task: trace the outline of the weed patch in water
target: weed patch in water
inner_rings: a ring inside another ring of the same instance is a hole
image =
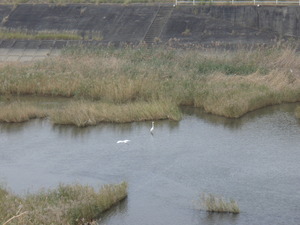
[[[208,212],[217,213],[231,213],[236,214],[240,213],[240,210],[238,205],[236,201],[232,199],[228,200],[230,201],[224,199],[223,197],[217,196],[216,195],[203,193],[201,196],[201,202],[202,208]]]
[[[125,182],[115,185],[104,185],[101,189],[97,191],[93,188],[89,186],[77,185],[61,185],[57,188],[52,190],[44,190],[34,194],[29,194],[24,197],[21,197],[13,194],[3,187],[0,187],[0,224],[13,224],[18,225],[29,224],[27,225],[43,224],[47,225],[54,224],[88,224],[100,218],[102,213],[125,198],[127,197],[127,183]]]

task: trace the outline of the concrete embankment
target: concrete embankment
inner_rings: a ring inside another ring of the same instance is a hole
[[[58,32],[73,32],[81,36],[82,41],[69,41],[53,40],[49,46],[49,41],[40,41],[0,40],[0,49],[9,49],[13,48],[24,49],[41,49],[43,45],[48,45],[50,49],[59,49],[70,44],[85,44],[100,45],[111,43],[115,44],[126,43],[137,44],[143,42],[150,44],[155,43],[167,43],[216,45],[221,43],[234,45],[239,44],[268,43],[283,38],[300,38],[300,6],[234,6],[230,5],[216,6],[211,5],[191,6],[174,6],[170,4],[131,4],[127,5],[117,4],[84,5],[80,4],[60,5],[38,4],[33,5],[27,4],[18,5],[0,5],[0,18],[1,22],[0,29],[5,30],[20,30],[24,32],[39,32],[43,31]]]

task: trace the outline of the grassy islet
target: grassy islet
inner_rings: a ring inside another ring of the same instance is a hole
[[[181,117],[179,107],[185,105],[203,108],[206,112],[231,118],[237,118],[248,112],[267,106],[276,104],[300,101],[300,56],[290,48],[261,48],[253,50],[222,51],[218,50],[187,50],[168,48],[148,48],[139,46],[135,47],[115,48],[111,47],[103,48],[73,48],[66,50],[61,57],[48,59],[30,64],[0,64],[0,92],[1,96],[20,96],[24,95],[39,96],[66,97],[70,99],[70,103],[66,105],[61,109],[44,111],[36,107],[37,112],[33,113],[29,110],[29,118],[48,116],[54,123],[65,124],[74,124],[78,126],[92,125],[102,122],[127,122],[148,120],[167,119],[180,120]],[[4,112],[10,108],[10,103],[0,105]],[[9,122],[4,116],[0,115],[0,120]],[[21,109],[25,112],[24,105],[19,104]],[[11,113],[1,113],[7,115]]]

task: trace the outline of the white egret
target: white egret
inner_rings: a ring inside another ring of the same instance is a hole
[[[152,126],[150,130],[150,132],[153,136],[154,126],[154,121],[152,121]]]
[[[117,144],[124,143],[126,144],[127,143],[131,141],[129,140],[121,140],[117,141]]]

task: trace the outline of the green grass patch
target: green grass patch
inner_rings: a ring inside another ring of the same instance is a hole
[[[14,31],[0,30],[0,39],[12,39],[31,40],[81,40],[82,38],[81,36],[73,32],[61,31],[63,32],[54,31],[56,32],[46,31],[42,31],[37,33],[31,32],[20,31],[16,30]]]
[[[261,68],[257,65],[244,63],[240,63],[236,64],[225,62],[220,62],[213,60],[204,60],[206,61],[200,63],[198,67],[198,69],[199,73],[204,74],[210,74],[215,72],[219,72],[223,73],[227,75],[248,75],[253,73],[258,72],[265,74],[267,73],[267,69],[263,68]]]
[[[47,225],[54,224],[60,225],[69,224],[87,224],[99,219],[102,213],[121,201],[122,200],[127,197],[127,183],[124,182],[116,185],[105,185],[97,191],[91,187],[78,184],[72,185],[61,185],[57,188],[52,190],[43,190],[35,194],[29,194],[24,197],[21,197],[13,194],[4,187],[0,187],[0,224],[8,224],[21,225],[26,224],[30,225],[41,224]]]

